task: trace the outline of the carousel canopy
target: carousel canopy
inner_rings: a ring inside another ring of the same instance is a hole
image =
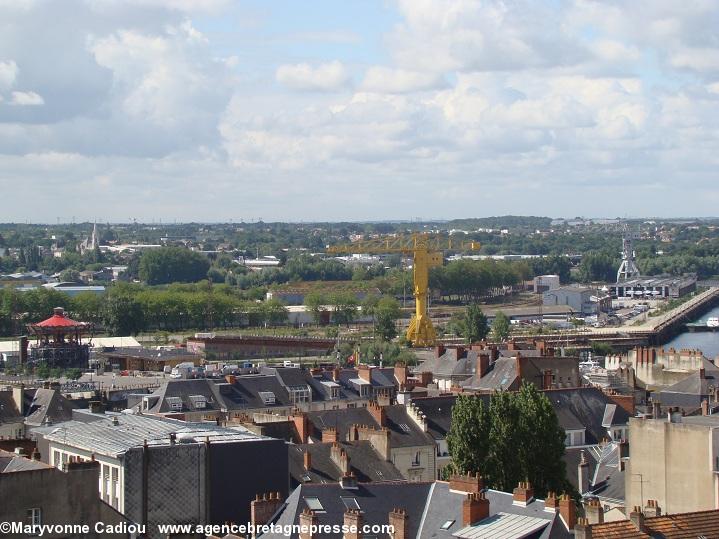
[[[90,324],[83,322],[78,322],[71,319],[66,316],[62,307],[57,307],[54,309],[54,313],[50,318],[35,324],[30,324],[29,327],[34,330],[42,332],[46,332],[56,330],[65,330],[69,331],[87,328]]]

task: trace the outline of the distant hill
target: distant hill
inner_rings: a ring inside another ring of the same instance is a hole
[[[447,226],[451,228],[473,229],[482,228],[490,228],[509,229],[516,228],[545,229],[550,227],[552,219],[548,217],[528,216],[515,216],[510,215],[506,216],[499,216],[479,218],[456,219],[448,222]]]

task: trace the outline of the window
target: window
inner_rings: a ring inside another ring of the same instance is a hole
[[[420,464],[421,451],[417,451],[412,462],[412,466],[419,466]]]
[[[449,520],[445,522],[444,523],[440,529],[445,530],[449,530],[453,524],[454,524],[455,520]]]
[[[341,499],[347,510],[359,510],[361,509],[358,503],[356,498],[352,497],[341,497]]]
[[[275,398],[275,394],[272,392],[259,391],[258,393],[260,397],[265,405],[274,404],[275,404],[276,399]]]
[[[325,511],[320,501],[317,497],[305,497],[304,499],[307,506],[310,510],[320,513],[324,513]]]
[[[41,508],[30,508],[27,512],[28,523],[33,526],[38,526],[42,525],[42,513]]]
[[[407,433],[410,433],[411,431],[410,427],[405,423],[398,424],[402,430]]]
[[[205,396],[201,395],[190,395],[189,398],[190,402],[195,409],[202,409],[206,408],[207,404],[207,400]]]
[[[168,405],[171,410],[182,410],[183,405],[182,404],[182,400],[178,397],[168,397],[167,396],[166,401]]]

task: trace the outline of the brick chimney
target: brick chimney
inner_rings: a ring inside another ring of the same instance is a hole
[[[13,386],[12,390],[12,394],[15,405],[20,415],[23,416],[25,415],[25,410],[24,393],[25,387],[22,383],[18,386]]]
[[[312,467],[312,459],[311,454],[307,448],[303,454],[303,462],[304,468],[306,471],[310,471]]]
[[[409,539],[409,532],[407,528],[408,515],[404,509],[396,508],[390,512],[388,521],[394,532],[391,539]]]
[[[336,442],[331,445],[330,451],[330,457],[333,463],[339,468],[342,475],[348,474],[350,471],[349,457],[341,446]]]
[[[701,407],[702,415],[705,416],[709,415],[709,404],[707,400],[703,399],[701,403]]]
[[[394,367],[394,376],[397,382],[398,386],[406,385],[409,375],[409,369],[403,362],[397,362]]]
[[[579,518],[577,523],[574,529],[574,539],[592,539],[592,535],[591,524],[587,518]]]
[[[544,503],[545,511],[556,513],[559,509],[559,499],[554,491],[549,491],[545,499]]]
[[[516,366],[516,370],[517,376],[520,380],[521,382],[523,371],[523,366],[526,360],[522,357],[520,352],[518,350],[515,357]]]
[[[344,512],[343,523],[347,531],[344,536],[345,539],[361,539],[363,536],[362,530],[363,524],[363,516],[360,510],[354,509],[349,509]]]
[[[583,494],[589,490],[589,464],[586,458],[587,457],[583,449],[581,453],[580,463],[578,465],[578,486],[579,494]]]
[[[457,474],[451,476],[450,478],[449,487],[450,491],[470,493],[480,493],[484,488],[484,484],[483,479],[479,473],[473,474],[469,472],[463,475]]]
[[[357,479],[355,475],[351,472],[346,472],[341,476],[339,484],[343,490],[355,490],[358,488]]]
[[[433,382],[433,377],[432,372],[426,371],[424,371],[419,374],[419,381],[418,385],[422,387],[426,387]]]
[[[553,373],[551,369],[544,369],[542,372],[542,389],[547,390],[552,389],[553,383]]]
[[[648,518],[661,516],[662,512],[657,502],[659,501],[652,499],[647,500],[647,504],[644,509],[644,515]]]
[[[559,504],[559,508],[560,516],[567,530],[572,530],[575,526],[577,522],[576,511],[576,506],[574,500],[566,493],[560,497]]]
[[[283,500],[279,492],[274,493],[270,493],[261,495],[257,494],[255,499],[251,503],[251,523],[254,525],[262,525],[267,524],[282,504]]]
[[[359,364],[357,368],[358,377],[366,382],[371,382],[371,373],[370,366],[363,364]]]
[[[341,371],[339,366],[335,366],[332,371],[332,377],[333,381],[338,382],[339,382],[340,376]]]
[[[520,482],[517,487],[513,491],[513,503],[525,506],[532,502],[534,498],[534,492],[529,482]]]
[[[587,501],[584,506],[585,514],[589,524],[602,524],[604,521],[604,514],[602,506],[600,502],[597,498],[592,498]]]
[[[299,523],[301,527],[301,531],[299,535],[299,539],[311,539],[313,536],[312,529],[317,527],[318,521],[318,517],[312,511],[307,508],[306,507],[300,515]]]
[[[476,375],[481,378],[488,372],[490,364],[490,357],[489,352],[481,352],[477,354],[476,367]]]
[[[385,427],[387,422],[385,409],[381,406],[375,401],[370,401],[367,407],[367,409],[370,413],[375,421],[379,424],[380,427]]]
[[[462,509],[462,519],[463,526],[468,526],[483,520],[489,516],[489,501],[483,491],[479,493],[471,493],[467,494],[467,498],[463,500]]]
[[[307,443],[310,429],[309,424],[309,419],[305,413],[301,413],[298,415],[293,416],[293,422],[297,431],[299,442],[303,444]]]
[[[642,532],[642,533],[646,532],[645,517],[641,510],[641,507],[635,506],[631,513],[629,515],[629,519],[638,531]]]
[[[339,441],[339,436],[336,428],[332,427],[328,427],[322,430],[322,443],[335,443]]]
[[[439,358],[445,353],[445,349],[444,345],[439,345],[435,347],[435,358]]]

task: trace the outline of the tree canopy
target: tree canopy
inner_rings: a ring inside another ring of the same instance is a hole
[[[179,247],[165,247],[146,251],[141,257],[139,263],[139,278],[150,285],[167,284],[178,282],[196,282],[206,278],[210,265],[208,258],[202,254]]]
[[[548,399],[531,384],[525,382],[517,393],[499,392],[493,395],[487,405],[481,396],[459,395],[452,411],[451,427],[447,437],[453,468],[460,473],[480,473],[489,487],[510,492],[521,481],[529,481],[533,486],[538,497],[542,497],[549,491],[560,492],[571,489],[566,477],[565,465],[563,459],[565,434]]]

